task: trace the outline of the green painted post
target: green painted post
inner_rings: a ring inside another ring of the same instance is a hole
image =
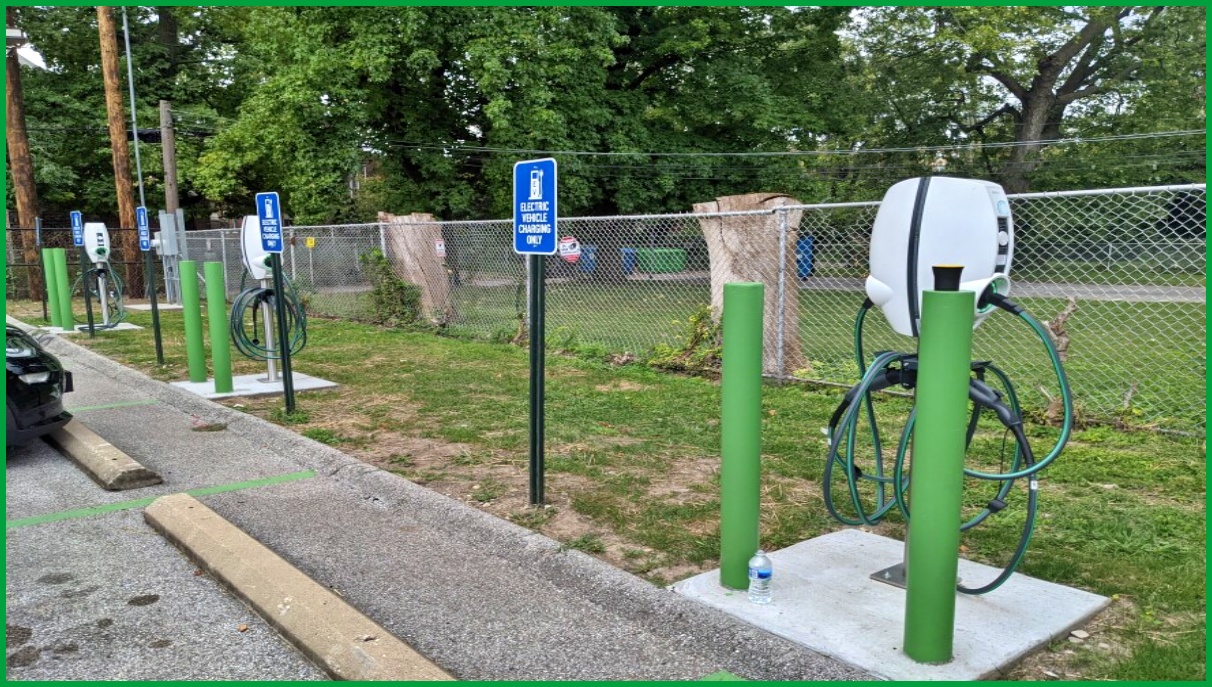
[[[223,262],[205,262],[204,267],[206,286],[207,314],[209,326],[212,364],[214,372],[215,393],[225,393],[233,391],[233,383],[228,329],[229,325],[227,314],[224,266]]]
[[[207,381],[205,354],[203,339],[196,261],[186,260],[179,263],[180,289],[182,299],[189,381],[197,383]]]
[[[56,248],[53,255],[57,284],[60,313],[60,325],[65,331],[75,328],[75,323],[72,311],[71,290],[67,262],[66,249]]]
[[[53,248],[42,248],[44,286],[47,292],[48,314],[51,325],[55,327],[61,327],[60,317],[61,313],[58,301],[59,294],[57,286],[57,272],[54,265]]]
[[[748,561],[759,547],[759,530],[762,349],[764,286],[760,283],[730,283],[724,285],[722,322],[723,328],[721,387],[721,497],[720,584],[728,588],[745,589],[748,585]]]
[[[961,506],[975,294],[971,291],[924,291],[919,342],[919,367],[916,390],[916,419],[912,447],[911,508],[906,557],[907,590],[903,643],[905,655],[920,663],[937,664],[952,660],[961,514]],[[936,267],[936,288],[942,280]]]

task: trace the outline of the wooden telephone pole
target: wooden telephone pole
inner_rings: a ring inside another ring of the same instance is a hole
[[[125,231],[115,232],[114,242],[117,255],[125,262],[137,261],[140,255],[137,233],[133,230],[136,226],[135,207],[130,164],[130,158],[122,99],[116,30],[109,6],[97,6],[97,12],[101,54],[101,62],[110,138],[120,225]],[[141,272],[129,269],[127,283],[129,293],[143,293],[143,286]]]
[[[19,228],[14,234],[15,244],[22,252],[22,260],[29,265],[37,266],[40,262],[33,230],[38,212],[38,201],[24,112],[24,103],[20,75],[20,62],[16,45],[10,50],[6,44],[6,140],[17,205],[17,224]],[[32,267],[27,269],[29,297],[34,300],[42,290],[41,271]],[[6,7],[6,23],[8,27],[17,28],[15,7]]]

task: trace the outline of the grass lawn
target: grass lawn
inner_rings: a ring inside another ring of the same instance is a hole
[[[280,399],[231,399],[226,404],[274,421],[414,481],[582,549],[661,585],[715,567],[718,555],[719,386],[711,379],[665,374],[637,364],[616,366],[582,356],[549,355],[547,387],[547,508],[527,506],[527,352],[514,346],[385,329],[363,324],[317,319],[310,321],[308,348],[294,359],[295,369],[341,383],[340,390],[300,395],[296,414],[285,417]],[[1041,478],[1041,516],[1021,573],[1113,597],[1113,607],[1086,627],[1092,637],[1077,645],[1064,640],[1025,662],[1011,677],[1037,680],[1052,675],[1084,679],[1205,679],[1205,444],[1203,438],[1120,431],[1100,425],[1075,432],[1066,451]],[[763,548],[778,549],[841,527],[825,513],[819,484],[826,450],[820,432],[840,398],[840,390],[802,385],[766,386],[763,398]],[[166,366],[155,365],[150,329],[110,332],[74,340],[164,381],[186,378],[181,315],[163,312]],[[1021,526],[1023,490],[1015,489],[1009,508],[963,536],[964,556],[1000,567],[1012,549]],[[990,424],[977,432],[972,461],[997,464],[1003,434]],[[888,396],[877,402],[893,426],[905,416],[906,400]],[[987,484],[966,491],[967,508],[976,508],[990,496]],[[33,323],[37,304],[9,303],[9,312]],[[896,538],[904,526],[895,514],[874,531]],[[1050,446],[1055,430],[1037,427],[1030,434],[1040,447]],[[1102,350],[1135,360],[1122,342],[1108,341]],[[237,372],[256,372],[264,366],[240,359]],[[139,312],[130,320],[148,327],[151,317]],[[889,562],[872,561],[873,571]]]
[[[1205,424],[1205,307],[1197,303],[1160,303],[1081,300],[1065,327],[1070,339],[1065,365],[1080,416],[1086,420],[1152,426],[1183,431],[1201,430]],[[639,281],[611,284],[577,281],[548,285],[548,342],[561,348],[645,355],[657,344],[677,344],[688,316],[711,301],[708,286],[703,282]],[[806,362],[792,373],[805,379],[851,384],[858,378],[852,347],[853,319],[864,298],[859,292],[800,289],[792,305]],[[974,334],[975,356],[995,362],[1013,376],[1025,406],[1046,408],[1049,398],[1044,391],[1056,386],[1041,345],[1026,324],[1000,312],[992,314]],[[452,291],[457,319],[449,325],[450,334],[499,342],[510,341],[518,331],[517,312],[526,305],[516,283],[493,286],[461,286]],[[313,295],[309,311],[335,317],[358,317],[366,312],[367,298],[363,293],[320,294]],[[868,317],[865,335],[868,353],[878,350],[911,350],[914,342],[892,332],[879,312]],[[1043,322],[1065,310],[1065,300],[1052,298],[1022,298],[1019,302]]]

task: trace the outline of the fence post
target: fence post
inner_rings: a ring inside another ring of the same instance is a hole
[[[45,269],[42,276],[42,289],[40,295],[41,299],[43,320],[48,319],[48,291],[46,279],[47,275]],[[35,223],[35,246],[36,254],[42,255],[44,251],[42,237],[42,221],[40,217],[36,217],[34,221]],[[29,269],[34,269],[32,265]]]
[[[777,301],[776,344],[777,348],[776,361],[776,375],[779,380],[785,379],[784,359],[785,353],[785,330],[786,286],[786,249],[788,229],[787,212],[785,208],[776,209],[779,217],[779,262],[777,280]]]

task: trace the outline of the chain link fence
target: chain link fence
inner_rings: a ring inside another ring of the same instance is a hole
[[[560,218],[560,236],[577,238],[580,255],[546,257],[549,345],[643,360],[657,351],[675,351],[693,342],[695,317],[713,306],[712,281],[747,280],[764,282],[767,291],[766,374],[848,387],[858,379],[852,325],[863,301],[870,235],[879,202],[787,206],[754,212],[572,218]],[[1183,186],[1011,195],[1016,236],[1011,295],[1042,321],[1061,324],[1055,333],[1068,340],[1063,357],[1082,418],[1202,432],[1205,424],[1205,186]],[[419,284],[428,303],[427,312],[448,334],[502,342],[520,340],[527,305],[525,261],[512,250],[512,220],[437,222],[412,219],[408,222],[289,228],[283,262],[314,316],[374,321],[373,283],[364,263],[367,255],[379,250],[400,276]],[[986,320],[974,336],[975,356],[994,361],[1014,378],[1025,406],[1043,409],[1056,391],[1047,357],[1030,329],[1001,312]],[[238,229],[187,232],[188,253],[193,260],[225,262],[229,293],[239,291],[243,275]],[[863,336],[868,359],[875,350],[912,350],[913,340],[896,335],[878,313],[868,316]],[[712,253],[705,237],[715,231],[738,259],[727,261]]]

